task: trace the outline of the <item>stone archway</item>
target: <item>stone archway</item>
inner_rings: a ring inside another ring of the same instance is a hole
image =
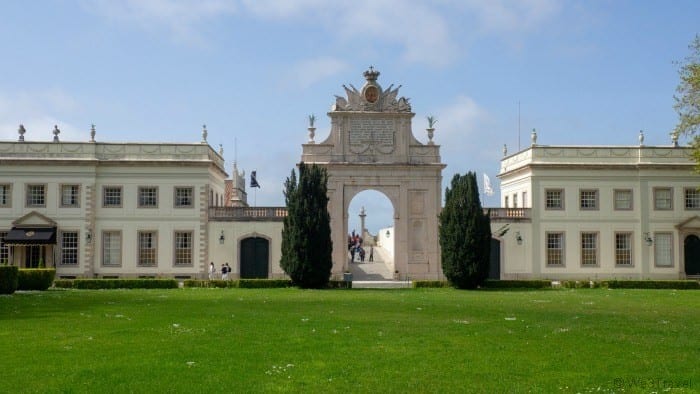
[[[329,209],[333,244],[333,274],[339,276],[347,267],[346,249],[342,246],[346,243],[346,231],[348,223],[347,210],[353,196],[365,190],[374,189],[386,195],[394,209],[395,253],[395,267],[402,277],[417,279],[442,279],[438,238],[438,218],[441,208],[442,169],[446,166],[441,163],[438,146],[430,140],[424,145],[412,135],[411,121],[414,116],[407,98],[397,98],[399,87],[384,89],[376,82],[380,73],[371,68],[363,74],[366,80],[361,90],[344,86],[347,97],[336,96],[336,101],[328,115],[331,119],[331,132],[323,142],[315,143],[313,121],[309,128],[310,136],[309,142],[303,145],[302,161],[309,164],[314,163],[325,167],[328,172]]]

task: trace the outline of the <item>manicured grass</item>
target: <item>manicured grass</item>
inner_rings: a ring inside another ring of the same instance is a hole
[[[695,392],[700,390],[700,291],[650,290],[610,290],[462,291],[448,289],[361,290],[233,289],[181,289],[173,290],[56,290],[0,296],[0,392],[370,392],[375,393],[444,392],[660,392],[672,386],[672,392]]]

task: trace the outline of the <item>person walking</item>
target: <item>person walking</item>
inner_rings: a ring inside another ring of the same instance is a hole
[[[209,273],[209,280],[213,280],[216,272],[216,270],[213,262],[210,262]]]
[[[373,258],[373,246],[370,246],[369,258],[369,262],[373,262],[374,261]]]

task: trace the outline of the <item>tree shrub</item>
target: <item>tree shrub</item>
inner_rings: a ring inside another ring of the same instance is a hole
[[[56,274],[56,270],[52,268],[47,269],[45,268],[39,268],[37,269],[20,269],[18,273],[18,290],[47,290],[53,283]]]
[[[485,282],[489,271],[491,234],[489,214],[485,214],[481,206],[475,172],[469,172],[464,177],[456,173],[445,193],[445,205],[439,217],[440,223],[439,233],[442,258],[442,266],[444,275],[456,288],[476,288]]]
[[[17,290],[18,286],[18,267],[16,266],[0,265],[0,294],[13,294]]]
[[[501,289],[512,288],[521,288],[540,289],[551,288],[553,283],[549,280],[486,280],[484,284],[484,288],[497,288]]]
[[[412,281],[412,288],[448,288],[453,287],[449,281],[439,280],[416,280]]]
[[[609,280],[602,282],[602,286],[613,289],[677,289],[681,290],[686,289],[700,289],[700,282],[695,280]]]
[[[298,184],[294,169],[285,183],[285,199],[288,213],[284,220],[284,224],[282,232],[282,253],[280,266],[291,279],[294,284],[303,288],[325,288],[329,282],[332,266],[332,245],[327,190],[327,173],[325,169],[316,165],[307,166],[302,161],[299,165],[299,173]]]

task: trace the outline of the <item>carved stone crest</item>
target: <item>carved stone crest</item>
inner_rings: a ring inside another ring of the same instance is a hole
[[[363,87],[359,90],[351,84],[349,88],[343,84],[346,93],[346,97],[336,96],[336,102],[331,109],[333,111],[354,111],[377,112],[411,112],[411,106],[408,99],[404,97],[397,98],[400,85],[393,90],[393,84],[385,90],[376,82],[380,72],[371,67],[363,73],[366,81]]]

